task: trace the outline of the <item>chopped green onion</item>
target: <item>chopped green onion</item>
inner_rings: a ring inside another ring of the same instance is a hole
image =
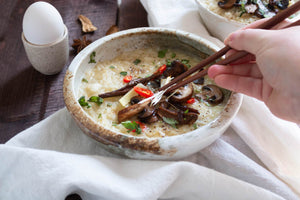
[[[88,83],[88,80],[84,78],[82,78],[82,82]]]
[[[101,112],[98,116],[98,119],[102,117],[102,116]]]
[[[112,69],[115,69],[115,66],[111,66],[108,68]]]
[[[188,64],[189,62],[190,61],[186,59],[182,59],[181,62],[184,64]]]
[[[96,96],[91,96],[88,101],[91,102],[93,102],[100,106],[103,102],[104,101],[103,98]]]
[[[142,61],[140,59],[136,59],[136,60],[132,62],[136,65],[140,63]]]
[[[93,51],[90,56],[90,60],[89,63],[96,63],[95,59],[96,53],[97,52]]]
[[[107,107],[111,107],[113,105],[111,103],[107,103]]]
[[[187,114],[189,111],[189,109],[188,109],[184,111],[184,114]]]
[[[171,55],[171,58],[175,58],[176,56],[175,52],[174,54],[173,52]]]
[[[127,72],[126,71],[122,71],[121,70],[120,75],[125,76],[127,75]]]
[[[166,59],[166,64],[167,66],[171,66],[171,62],[170,59]]]
[[[83,107],[85,107],[90,108],[91,106],[87,101],[86,103],[85,96],[81,96],[78,100],[79,104]]]
[[[164,58],[166,54],[167,50],[168,49],[163,49],[165,50],[160,50],[158,53],[158,57],[160,58]]]
[[[112,126],[117,126],[119,124],[116,122],[112,122]]]
[[[198,128],[197,124],[194,123],[193,126],[194,129],[196,130]]]

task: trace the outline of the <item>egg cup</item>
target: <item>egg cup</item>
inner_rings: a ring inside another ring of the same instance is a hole
[[[43,45],[38,45],[31,43],[25,38],[24,33],[22,33],[22,39],[25,50],[25,51],[30,62],[35,69],[41,73],[47,75],[52,75],[60,72],[64,67],[68,61],[69,55],[68,29],[64,24],[64,33],[62,37],[58,40],[55,42],[49,44]]]

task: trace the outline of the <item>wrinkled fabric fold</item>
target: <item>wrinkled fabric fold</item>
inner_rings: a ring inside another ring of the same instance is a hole
[[[0,199],[12,200],[19,199],[64,199],[68,194],[78,193],[83,200],[105,199],[139,200],[172,199],[181,200],[206,199],[210,200],[227,199],[267,199],[275,199],[300,200],[295,193],[299,188],[299,172],[300,166],[298,157],[300,136],[299,127],[295,124],[278,119],[271,114],[263,103],[245,96],[241,109],[234,120],[230,128],[214,143],[197,153],[179,161],[152,161],[128,159],[105,150],[100,143],[87,136],[79,129],[65,107],[39,123],[17,135],[5,144],[0,145]],[[201,36],[222,47],[223,43],[209,35],[202,23],[194,0],[140,0],[148,13],[149,25],[181,29]]]

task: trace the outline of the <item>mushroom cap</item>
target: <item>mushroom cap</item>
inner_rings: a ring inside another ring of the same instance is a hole
[[[183,86],[177,89],[177,90],[175,94],[171,96],[170,100],[176,102],[185,102],[191,98],[193,94],[194,91],[192,83],[190,83],[188,84]]]
[[[236,1],[237,0],[222,0],[218,2],[218,6],[224,9],[228,9],[233,7]]]
[[[224,97],[222,90],[217,86],[212,84],[210,84],[202,87],[202,96],[203,100],[204,100],[210,103],[211,104],[215,105],[221,103]]]

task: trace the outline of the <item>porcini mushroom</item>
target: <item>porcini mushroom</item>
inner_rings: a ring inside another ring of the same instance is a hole
[[[176,102],[185,102],[191,98],[193,94],[193,86],[190,82],[190,84],[188,84],[184,86],[179,88],[173,96],[171,96],[170,100]]]
[[[169,67],[168,65],[166,69],[163,73],[164,77],[170,77],[168,76],[175,77],[183,73],[188,70],[188,67],[179,61],[178,60],[174,60]]]
[[[150,100],[149,100],[147,101],[146,101],[142,103],[138,103],[130,106],[123,109],[118,112],[118,121],[121,122],[134,116],[141,112],[150,102]]]
[[[237,0],[222,0],[218,2],[218,6],[224,9],[228,9],[233,7],[236,1]]]
[[[221,103],[223,99],[223,95],[224,96],[222,91],[219,87],[215,85],[209,84],[210,85],[203,86],[202,89],[202,96],[203,100],[204,100],[210,103],[211,104],[215,105]]]

